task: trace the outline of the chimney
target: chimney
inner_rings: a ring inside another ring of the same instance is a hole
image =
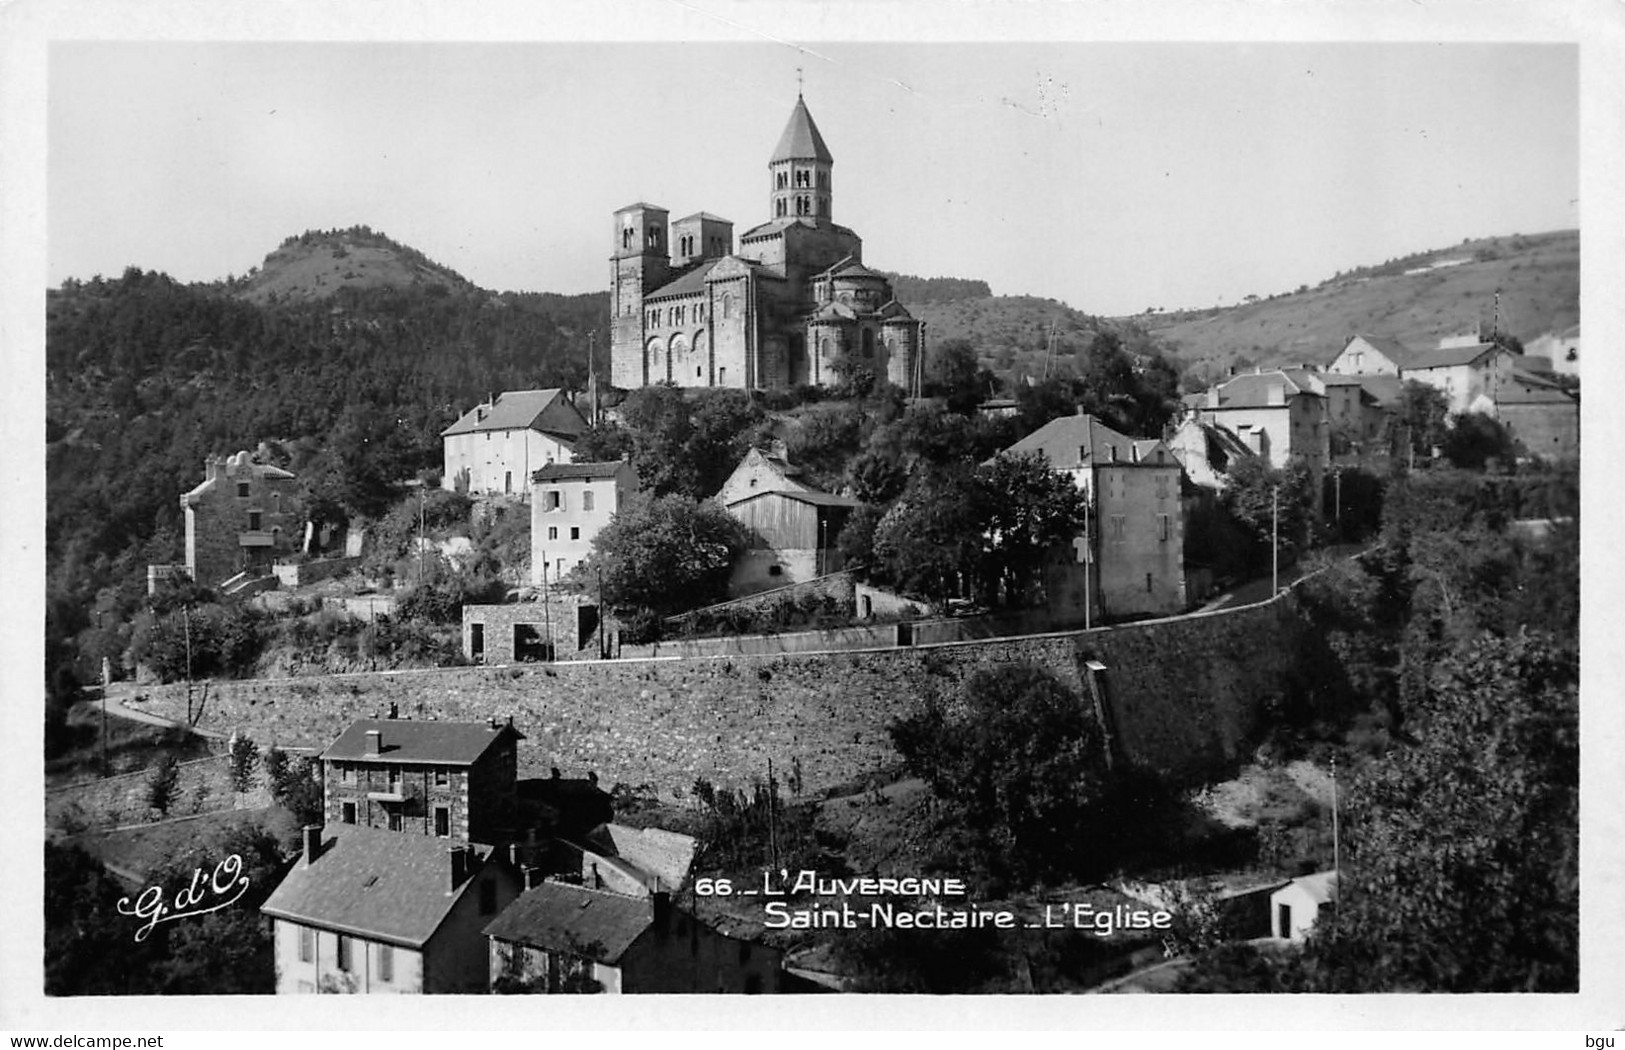
[[[664,932],[669,924],[671,908],[670,893],[656,890],[651,896],[653,923],[657,931]]]
[[[469,873],[468,850],[465,845],[456,845],[449,848],[449,884],[448,891],[455,891],[466,879]]]
[[[1213,387],[1208,390],[1206,396],[1206,408],[1215,409],[1219,407],[1219,403],[1220,395],[1217,387]]]
[[[306,867],[314,863],[320,854],[323,825],[311,824],[303,826],[303,860]]]
[[[528,891],[537,887],[544,881],[542,869],[534,865],[526,865],[521,868],[522,882],[523,889]]]
[[[366,731],[367,744],[365,753],[369,755],[380,755],[382,752],[382,739],[380,730],[373,729]]]

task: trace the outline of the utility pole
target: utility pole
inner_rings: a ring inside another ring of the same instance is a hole
[[[1092,629],[1092,598],[1090,568],[1093,559],[1092,528],[1092,516],[1090,504],[1086,498],[1084,509],[1085,513],[1084,532],[1084,582],[1085,626],[1086,630]]]
[[[603,604],[601,568],[595,568],[595,573],[597,589],[599,647],[601,660],[607,658],[607,640],[608,616]]]
[[[772,759],[768,757],[768,807],[770,870],[778,870],[776,833],[776,787],[773,774]]]
[[[185,641],[186,663],[187,715],[188,726],[192,724],[193,685],[192,680],[192,655],[190,637],[189,614],[189,603],[183,606],[183,626]]]
[[[552,660],[553,638],[551,631],[550,600],[548,584],[546,553],[544,550],[542,568],[543,586],[544,620],[546,632],[546,640],[548,659]]]
[[[1279,593],[1278,576],[1278,507],[1279,485],[1276,485],[1272,491],[1272,596]]]
[[[1334,860],[1334,870],[1340,880],[1340,851],[1337,778],[1335,753],[1331,758],[1331,775],[1333,795],[1332,809],[1333,813]]]
[[[1341,468],[1337,466],[1334,470],[1334,515],[1339,537],[1341,540],[1340,490]]]

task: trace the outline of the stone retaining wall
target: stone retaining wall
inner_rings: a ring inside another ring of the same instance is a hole
[[[520,748],[520,776],[545,776],[554,765],[572,777],[595,771],[608,784],[647,785],[667,797],[683,797],[698,776],[720,785],[745,786],[765,773],[769,757],[783,770],[799,760],[808,793],[852,782],[897,766],[886,728],[933,689],[952,690],[978,669],[1031,661],[1052,670],[1089,702],[1088,660],[1106,666],[1098,676],[1119,758],[1154,769],[1176,782],[1199,779],[1237,762],[1269,699],[1281,694],[1302,626],[1290,592],[1270,602],[1207,614],[1079,632],[867,651],[522,665],[214,683],[202,727],[227,732],[236,727],[257,739],[322,748],[356,718],[382,715],[395,703],[401,717],[470,720],[511,717],[528,739]],[[147,709],[158,714],[184,714],[184,687],[150,689]]]

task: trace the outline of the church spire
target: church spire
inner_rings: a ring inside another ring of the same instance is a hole
[[[818,224],[832,221],[832,157],[800,92],[788,122],[770,159],[770,219],[803,218]]]

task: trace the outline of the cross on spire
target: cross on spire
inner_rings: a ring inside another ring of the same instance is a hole
[[[798,98],[802,96],[804,84],[803,83],[803,68],[799,64],[796,68],[798,83]]]

